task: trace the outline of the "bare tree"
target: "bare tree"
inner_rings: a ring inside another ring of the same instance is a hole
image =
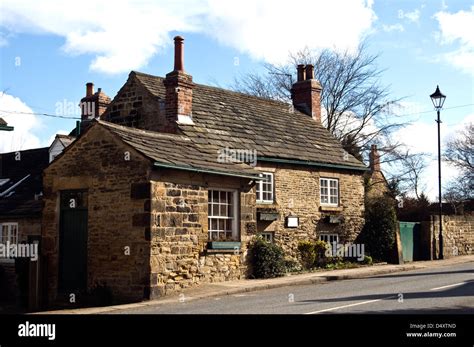
[[[266,75],[252,73],[241,76],[235,80],[232,89],[266,98],[291,102],[291,91],[292,83],[295,78],[296,64],[313,64],[315,68],[315,77],[322,84],[321,103],[323,110],[323,124],[336,138],[340,140],[347,151],[357,157],[361,158],[361,152],[367,152],[373,142],[381,143],[380,138],[387,136],[395,130],[403,126],[403,122],[397,122],[392,108],[402,99],[391,98],[388,87],[380,84],[380,78],[383,71],[376,66],[377,55],[368,54],[367,46],[364,41],[355,52],[346,51],[342,52],[327,49],[316,52],[309,51],[308,47],[290,56],[290,63],[280,66],[265,64]]]
[[[459,175],[448,184],[444,197],[453,207],[456,213],[462,211],[464,201],[474,197],[474,123],[470,123],[465,128],[458,132],[456,137],[449,141],[448,141],[444,159],[459,170]]]
[[[472,177],[474,174],[474,123],[470,123],[465,128],[458,132],[457,136],[453,140],[448,141],[444,159],[449,163],[460,170],[462,175],[466,177]]]

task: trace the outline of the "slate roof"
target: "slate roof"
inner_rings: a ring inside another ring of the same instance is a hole
[[[58,134],[57,133],[56,137],[61,143],[64,147],[68,147],[76,138],[76,137],[68,135]]]
[[[42,205],[41,199],[35,198],[35,194],[42,193],[42,173],[49,163],[49,147],[20,151],[20,160],[15,160],[17,152],[5,153],[0,154],[0,194],[0,217],[17,216],[40,216]]]
[[[256,149],[259,158],[264,157],[336,165],[358,169],[366,169],[365,165],[351,155],[345,154],[340,142],[330,134],[330,132],[307,115],[293,108],[287,103],[269,100],[241,93],[204,85],[196,84],[193,90],[193,107],[192,112],[194,125],[179,125],[181,132],[197,143],[237,149]],[[164,99],[165,93],[164,78],[133,71],[131,72],[156,98]]]
[[[218,162],[218,151],[220,147],[215,145],[205,144],[194,141],[194,139],[183,135],[160,133],[122,126],[115,124],[99,120],[93,120],[117,136],[123,141],[150,159],[154,161],[156,166],[173,168],[196,171],[204,171],[217,174],[257,178],[260,173],[247,164],[230,162]]]

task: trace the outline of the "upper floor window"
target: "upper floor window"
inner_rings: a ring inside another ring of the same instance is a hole
[[[256,191],[257,196],[256,198],[258,203],[273,203],[274,201],[274,178],[273,173],[262,173],[264,179],[257,182]]]
[[[339,202],[339,184],[338,179],[322,178],[320,180],[320,200],[321,204],[337,206]]]
[[[237,217],[238,195],[237,191],[215,190],[208,190],[208,223],[209,241],[238,241],[238,219]]]
[[[0,243],[5,244],[10,241],[10,244],[17,244],[18,240],[18,223],[2,223],[3,224],[0,224],[1,228],[0,239]]]

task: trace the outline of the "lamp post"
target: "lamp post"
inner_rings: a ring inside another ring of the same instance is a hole
[[[440,110],[442,109],[446,96],[440,92],[439,86],[438,85],[434,93],[430,95],[430,97],[437,112],[437,121],[436,119],[438,130],[438,179],[439,201],[439,205],[438,209],[439,217],[439,259],[444,259],[443,250],[443,246],[442,223],[442,198],[441,175],[441,151],[440,128],[441,121],[440,118]]]

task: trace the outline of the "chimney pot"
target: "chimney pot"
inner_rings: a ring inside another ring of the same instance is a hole
[[[310,64],[307,64],[305,70],[306,76],[306,80],[309,80],[314,79],[314,65]]]
[[[94,91],[94,84],[91,82],[90,82],[86,84],[86,97],[89,97],[93,95]]]
[[[305,65],[301,64],[300,63],[297,67],[297,82],[300,82],[305,80]]]
[[[174,38],[175,46],[174,68],[174,71],[183,71],[184,73],[184,46],[183,41],[184,43],[184,38],[180,36],[177,36]]]

